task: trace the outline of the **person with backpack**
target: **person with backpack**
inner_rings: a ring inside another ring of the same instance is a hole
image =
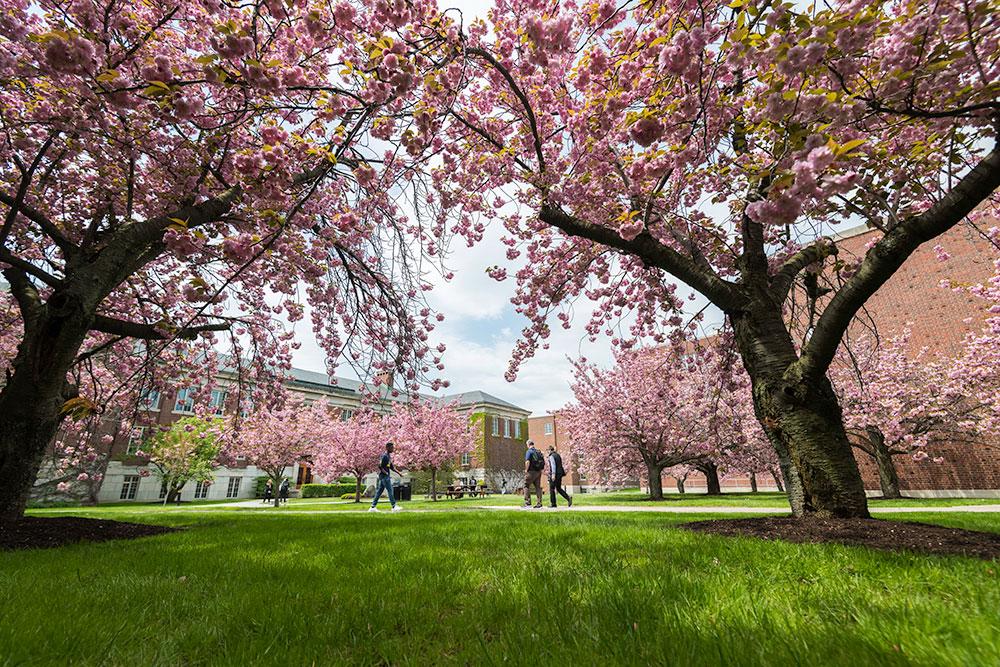
[[[566,473],[562,463],[561,457],[554,447],[550,446],[548,457],[548,478],[550,495],[551,507],[557,507],[557,501],[556,494],[557,492],[567,500],[569,507],[572,507],[572,497],[570,497],[562,486],[562,480]]]
[[[378,480],[376,484],[376,489],[369,512],[378,512],[377,505],[383,491],[387,494],[393,513],[401,510],[397,503],[394,493],[391,477],[391,472],[394,471],[401,476],[402,474],[395,466],[392,461],[391,455],[394,449],[394,442],[389,442],[385,444],[386,450],[382,455],[380,459],[378,471]]]
[[[525,479],[524,494],[525,508],[531,508],[531,491],[533,486],[537,499],[537,504],[533,507],[542,508],[542,501],[541,478],[545,465],[544,457],[541,451],[536,448],[533,440],[528,440],[526,444],[527,448],[525,458]]]
[[[282,481],[279,487],[279,502],[283,503],[287,503],[289,496],[290,485],[289,484],[289,480],[286,478],[282,480]]]

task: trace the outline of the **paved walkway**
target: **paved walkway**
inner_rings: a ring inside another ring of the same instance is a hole
[[[788,514],[790,509],[774,507],[721,506],[578,505],[572,508],[564,506],[554,508],[526,509],[519,505],[470,505],[435,508],[423,508],[407,509],[404,502],[403,513],[433,513],[480,510],[527,512],[544,514],[556,512],[651,512],[681,514]],[[311,505],[353,504],[353,501],[333,501],[301,502],[275,510],[272,504],[263,504],[259,499],[201,506],[166,508],[157,511],[200,513],[218,511],[232,511],[224,508],[234,508],[276,512],[283,514],[356,514],[368,512],[368,505],[364,502],[359,509],[332,510],[312,509],[299,509]],[[873,514],[896,513],[925,513],[946,512],[975,513],[1000,513],[1000,504],[976,505],[902,507],[873,507],[869,509]],[[387,503],[380,503],[380,512],[389,513]]]

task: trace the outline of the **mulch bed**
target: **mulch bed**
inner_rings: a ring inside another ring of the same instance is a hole
[[[812,518],[804,521],[793,517],[764,517],[699,521],[683,524],[684,528],[695,531],[730,536],[741,536],[801,543],[837,543],[889,551],[906,551],[937,555],[963,555],[990,560],[1000,558],[1000,534],[980,532],[925,524],[874,519]]]
[[[29,516],[10,522],[0,522],[0,550],[15,550],[37,548],[52,548],[80,542],[100,542],[121,539],[132,539],[174,532],[179,529],[163,526],[76,517],[37,517]]]

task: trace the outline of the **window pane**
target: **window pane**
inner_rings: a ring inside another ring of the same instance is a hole
[[[194,402],[193,396],[194,390],[190,388],[183,388],[178,391],[175,402],[174,412],[193,412]]]
[[[160,391],[153,389],[148,389],[143,391],[141,396],[139,405],[141,409],[150,410],[154,410],[158,409],[160,400]]]
[[[499,423],[500,419],[497,415],[492,418],[492,433],[494,436],[498,436],[500,432]]]
[[[220,390],[212,390],[210,404],[213,409],[214,414],[219,415],[224,414],[226,400],[227,398],[227,392]]]

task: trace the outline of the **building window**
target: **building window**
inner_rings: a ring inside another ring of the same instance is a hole
[[[194,409],[194,388],[183,388],[178,390],[175,401],[174,412],[177,413],[193,413]]]
[[[492,435],[496,436],[500,436],[500,417],[496,416],[493,416],[492,421]]]
[[[504,437],[508,439],[511,435],[511,419],[503,419],[504,429]]]
[[[521,438],[521,421],[517,419],[514,423],[514,436],[517,440]]]
[[[547,435],[552,435],[553,433],[553,423],[551,422],[546,422],[544,425],[544,434]]]
[[[229,478],[226,495],[227,498],[234,498],[238,497],[240,488],[241,478],[239,477],[233,477]]]
[[[340,420],[345,422],[349,420],[353,417],[354,411],[346,409],[340,409]]]
[[[129,440],[126,449],[126,456],[134,456],[137,452],[141,450],[142,445],[146,439],[147,427],[135,427],[131,429]]]
[[[138,475],[130,475],[124,477],[120,495],[120,500],[132,500],[136,498],[137,492],[139,486],[140,478]]]
[[[467,466],[471,465],[471,453],[463,453],[461,456],[461,465]]]
[[[147,389],[142,392],[139,404],[140,409],[151,411],[155,411],[159,408],[160,398],[160,391],[153,389]]]
[[[225,410],[225,405],[228,394],[222,390],[212,390],[211,394],[210,405],[214,414],[217,415],[223,415]]]
[[[209,489],[211,482],[207,481],[196,482],[195,492],[194,499],[202,499],[207,498]]]

